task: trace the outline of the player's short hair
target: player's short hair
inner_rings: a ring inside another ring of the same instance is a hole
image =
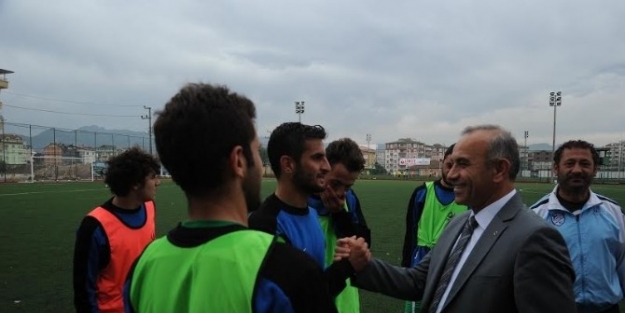
[[[128,196],[133,187],[137,185],[143,186],[147,177],[159,173],[160,166],[156,158],[137,147],[133,147],[120,154],[112,157],[108,159],[106,170],[104,171],[105,177],[104,181],[114,195],[122,197]]]
[[[564,149],[585,149],[590,151],[593,159],[594,165],[597,166],[599,165],[600,159],[598,152],[595,148],[593,144],[583,140],[571,140],[562,144],[555,152],[553,158],[555,164],[559,164]]]
[[[254,122],[256,111],[253,102],[244,96],[230,91],[226,86],[213,85],[200,83],[192,83],[185,86],[169,100],[162,111],[157,112],[158,117],[154,125],[156,147],[162,163],[170,174],[174,182],[189,196],[205,196],[213,193],[227,181],[229,174],[226,170],[230,153],[237,146],[241,146],[248,165],[253,166],[253,160],[250,144],[256,137]]]
[[[325,139],[327,135],[325,130],[322,126],[318,125],[313,126],[302,124],[298,122],[288,122],[280,125],[275,129],[271,133],[267,147],[267,151],[272,170],[274,174],[278,179],[281,175],[280,160],[281,156],[289,156],[299,163],[304,151],[307,140],[314,139]]]
[[[343,164],[349,172],[360,172],[364,169],[366,161],[360,148],[356,142],[349,138],[341,138],[343,139],[336,140],[330,143],[326,148],[326,157],[330,165],[332,166],[338,163]]]
[[[443,160],[447,158],[447,157],[453,153],[453,149],[455,145],[455,143],[451,145],[446,149],[446,150],[444,154],[444,156]]]

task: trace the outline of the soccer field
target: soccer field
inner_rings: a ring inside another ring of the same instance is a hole
[[[73,312],[72,297],[72,257],[75,232],[83,216],[95,206],[101,204],[109,197],[109,193],[102,182],[84,183],[35,184],[0,185],[0,239],[2,243],[0,250],[0,312]],[[413,189],[421,182],[403,181],[360,180],[354,188],[360,199],[366,219],[372,231],[372,251],[375,256],[395,264],[399,264],[405,227],[404,220],[407,202]],[[160,237],[186,216],[185,197],[174,184],[164,180],[157,193],[157,232]],[[401,312],[403,307],[402,301],[362,291],[362,312]],[[530,205],[553,188],[551,184],[517,184],[526,204]],[[625,186],[597,185],[594,190],[621,203],[625,203]],[[263,198],[273,191],[276,183],[272,180],[264,180],[263,185]]]

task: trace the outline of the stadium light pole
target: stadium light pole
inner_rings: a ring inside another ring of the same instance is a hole
[[[56,142],[56,133],[55,128],[52,128],[53,132],[53,136],[54,162],[54,173],[55,181],[58,181],[58,167],[57,162],[58,152],[58,148]]]
[[[305,110],[304,101],[296,101],[295,104],[295,113],[298,114],[299,119],[298,120],[301,124],[301,116],[304,112]]]
[[[4,119],[1,113],[2,109],[2,102],[0,102],[0,139],[2,143],[2,158],[3,166],[2,170],[4,178],[4,182],[8,181],[7,180],[6,175],[7,168],[6,155],[5,137],[4,126]]]
[[[266,140],[264,148],[265,149],[265,153],[263,156],[263,160],[264,176],[268,176],[267,175],[268,166],[270,169],[271,165],[268,156],[268,146],[269,140],[271,136],[272,130],[268,130],[270,129],[266,130],[267,135],[264,137]]]
[[[367,161],[366,162],[370,164],[370,157],[371,153],[370,148],[371,134],[366,134],[367,148],[367,158],[366,156]],[[374,163],[375,165],[375,162]],[[375,169],[375,166],[374,167]]]
[[[553,106],[554,110],[554,114],[553,127],[552,149],[552,153],[551,157],[553,158],[554,157],[555,149],[556,127],[556,115],[557,107],[562,105],[562,95],[561,91],[556,91],[558,92],[550,92],[549,103],[550,106]]]
[[[529,133],[530,132],[526,131],[524,133],[524,146],[527,147],[527,138],[529,137]]]
[[[34,183],[34,157],[36,153],[35,152],[31,150],[30,163],[31,178],[30,181],[32,183]]]
[[[524,131],[524,146],[525,154],[524,156],[525,160],[526,170],[529,170],[529,163],[528,161],[529,149],[527,145],[527,139],[529,136],[529,131],[525,130],[527,131]]]
[[[151,156],[152,154],[152,124],[151,119],[152,115],[151,112],[152,108],[148,106],[144,106],[143,108],[149,111],[147,115],[142,115],[141,118],[143,119],[147,119],[148,121],[149,145],[149,152]]]
[[[618,142],[618,170],[619,174],[617,175],[621,175],[621,160],[623,160],[623,140],[622,140]]]

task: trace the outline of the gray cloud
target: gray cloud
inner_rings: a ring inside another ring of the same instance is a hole
[[[521,138],[524,130],[530,131],[529,143],[551,142],[553,112],[547,103],[549,91],[563,90],[565,103],[558,110],[558,142],[571,138],[586,138],[602,144],[623,138],[625,113],[620,104],[625,94],[625,41],[621,40],[625,2],[610,0],[599,5],[580,0],[502,2],[491,0],[477,2],[461,0],[442,2],[386,1],[321,1],[295,2],[283,0],[267,2],[233,1],[211,3],[200,1],[114,1],[98,2],[68,1],[57,3],[0,0],[0,28],[7,30],[0,33],[0,68],[13,70],[10,89],[0,95],[0,100],[9,105],[98,114],[144,115],[143,104],[159,109],[184,83],[200,81],[226,84],[257,102],[259,135],[285,121],[296,120],[294,101],[307,101],[303,122],[325,125],[332,138],[348,136],[362,142],[368,132],[376,143],[408,136],[429,143],[452,143],[466,125],[478,123],[499,123]],[[145,129],[145,122],[140,119],[57,115],[5,107],[4,116],[11,121],[70,128],[96,124],[110,128]],[[83,105],[25,97],[18,94],[101,104]]]

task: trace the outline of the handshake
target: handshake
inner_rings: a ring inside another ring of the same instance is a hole
[[[343,238],[337,240],[337,245],[335,249],[334,261],[336,262],[347,258],[348,260],[356,272],[363,270],[369,263],[372,257],[366,241],[361,237],[352,236]]]

